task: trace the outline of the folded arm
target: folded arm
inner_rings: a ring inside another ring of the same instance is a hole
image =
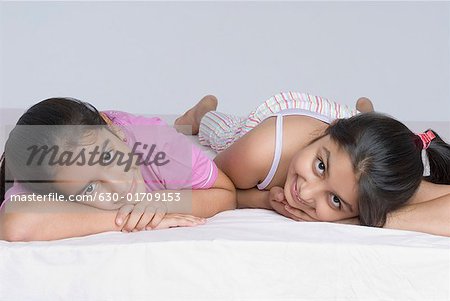
[[[450,194],[447,194],[428,201],[409,204],[393,212],[388,214],[386,223],[384,228],[407,230],[429,233],[430,234],[446,236],[450,237]]]
[[[79,203],[66,201],[50,202],[7,202],[0,213],[0,239],[12,241],[52,240],[90,235],[110,231],[120,231],[128,225],[128,216],[124,217],[124,221],[120,226],[116,224],[116,219],[119,209],[111,210],[105,210]],[[220,170],[218,177],[212,188],[204,190],[190,190],[178,191],[182,198],[192,197],[192,206],[182,206],[179,211],[172,210],[168,212],[186,213],[202,217],[209,217],[222,211],[236,208],[236,199],[234,186],[231,182]],[[160,224],[161,228],[176,226],[189,226],[195,223],[188,223],[179,215],[172,214]]]
[[[184,190],[178,191],[181,195],[182,198],[187,200],[192,199],[192,211],[184,211],[183,213],[191,214],[200,217],[210,217],[222,211],[236,209],[236,191],[234,186],[230,179],[219,169],[218,172],[218,176],[212,187],[208,189],[194,190]],[[171,212],[175,212],[172,209]]]
[[[216,181],[212,187],[207,189],[181,190],[162,190],[157,192],[163,195],[172,193],[175,196],[174,201],[166,202],[164,204],[166,212],[173,212],[189,214],[199,217],[211,217],[222,211],[236,209],[236,191],[232,182],[223,172],[219,170],[219,174]],[[124,228],[128,230],[128,226]]]
[[[158,202],[165,207],[164,211],[171,213],[184,213],[199,217],[206,218],[211,217],[220,212],[228,210],[236,209],[236,191],[234,186],[230,179],[220,170],[218,170],[218,176],[213,186],[207,189],[202,189],[168,190],[152,191],[152,196],[144,197],[140,202],[140,203],[144,202],[143,206],[152,206],[152,203]],[[159,194],[159,199],[154,198]],[[163,199],[168,200],[161,203]],[[132,230],[126,227],[125,230]]]
[[[11,241],[50,240],[89,235],[109,231],[119,231],[122,229],[114,223],[117,210],[104,210],[74,202],[65,201],[63,202],[11,202],[5,206],[0,214],[0,239]]]
[[[256,188],[249,189],[236,189],[237,196],[238,208],[255,208],[268,209],[272,210],[273,209],[269,201],[269,191],[264,190],[260,190]]]

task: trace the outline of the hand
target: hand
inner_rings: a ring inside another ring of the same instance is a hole
[[[335,223],[347,224],[360,225],[360,222],[358,217],[351,217],[353,218],[349,218],[341,220],[336,221]]]
[[[163,202],[158,202],[152,201],[142,200],[137,203],[133,204],[127,204],[121,207],[118,212],[116,216],[116,224],[119,226],[123,226],[120,231],[124,232],[148,230],[156,228],[163,219],[167,212],[167,208]]]
[[[303,211],[299,209],[293,207],[288,204],[285,197],[284,190],[282,187],[275,186],[270,189],[269,196],[269,202],[274,210],[280,214],[287,217],[297,221],[318,221]]]
[[[308,214],[304,211],[293,207],[288,204],[286,204],[284,208],[284,209],[292,215],[296,217],[296,220],[301,221],[312,221],[317,222],[322,221],[317,219],[310,217],[312,216]],[[312,209],[310,209],[311,213],[311,215],[314,210]]]
[[[286,210],[286,206],[289,206],[285,198],[284,191],[283,187],[275,186],[270,189],[269,194],[269,202],[274,211],[284,216],[292,219],[298,221],[303,221],[303,220],[293,214],[292,214]]]
[[[304,212],[296,208],[289,206],[291,205],[286,205],[285,209],[291,214],[303,219],[305,221],[320,221],[313,218],[312,218]],[[335,221],[330,221],[330,222],[343,224],[347,224],[360,225],[360,222],[358,217],[353,217],[349,218]]]
[[[200,225],[205,223],[206,219],[184,214],[167,213],[165,206],[160,205],[158,206],[154,204],[161,204],[161,202],[153,202],[153,204],[149,204],[150,202],[141,201],[135,205],[129,204],[120,208],[116,218],[116,223],[120,226],[119,220],[121,220],[124,225],[121,230],[123,232],[134,232],[153,229],[165,229],[175,227],[187,227]]]
[[[190,227],[205,224],[207,219],[185,214],[172,214],[170,213],[165,215],[161,222],[154,228],[152,229],[165,229],[175,227]]]

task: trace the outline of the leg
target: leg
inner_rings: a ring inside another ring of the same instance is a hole
[[[250,130],[245,127],[246,118],[230,115],[215,111],[210,111],[201,119],[201,123],[199,129],[199,140],[200,144],[210,147],[217,152],[223,151]]]
[[[201,119],[207,112],[211,111],[216,110],[217,106],[217,98],[212,95],[207,95],[200,100],[197,104],[186,112],[181,116],[174,121],[174,126],[177,131],[187,135],[197,135],[199,131],[200,123]],[[187,127],[185,126],[192,126],[192,131]]]

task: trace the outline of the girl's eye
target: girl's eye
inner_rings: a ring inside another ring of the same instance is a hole
[[[318,159],[318,164],[316,164],[316,168],[321,175],[325,170],[325,165],[321,159],[319,157]]]
[[[336,208],[341,209],[342,207],[342,203],[340,199],[336,196],[333,194],[331,195],[331,199],[330,201],[332,206]],[[325,164],[319,157],[317,158],[316,169],[319,174],[323,174],[326,168],[325,165]]]
[[[95,191],[96,186],[95,186],[96,184],[94,183],[92,183],[88,185],[84,192],[85,196],[86,194],[88,195],[92,193],[94,191]]]
[[[341,205],[341,201],[337,196],[333,195],[331,197],[331,202],[333,206],[339,209],[341,209],[342,203]]]
[[[106,164],[110,163],[113,158],[113,155],[112,157],[113,150],[109,150],[111,151],[103,152],[101,156],[101,160],[102,160],[104,164]]]
[[[336,208],[341,209],[342,205],[341,201],[338,196],[332,195],[331,196],[331,202],[332,206]],[[316,164],[316,168],[319,174],[323,174],[324,170],[325,172],[326,167],[322,160],[318,157],[317,159],[318,161]]]

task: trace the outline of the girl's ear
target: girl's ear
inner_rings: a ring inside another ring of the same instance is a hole
[[[107,125],[111,132],[121,140],[124,141],[125,137],[126,138],[124,134],[120,128],[112,122],[112,121],[105,113],[101,112],[100,112],[99,113],[102,118],[107,124]]]
[[[108,127],[113,134],[120,139],[120,140],[125,141],[126,136],[125,135],[122,130],[121,130],[119,126],[112,124],[110,125],[108,125]]]
[[[109,125],[113,125],[113,123],[109,117],[104,113],[103,112],[99,112],[100,115],[105,122]]]

